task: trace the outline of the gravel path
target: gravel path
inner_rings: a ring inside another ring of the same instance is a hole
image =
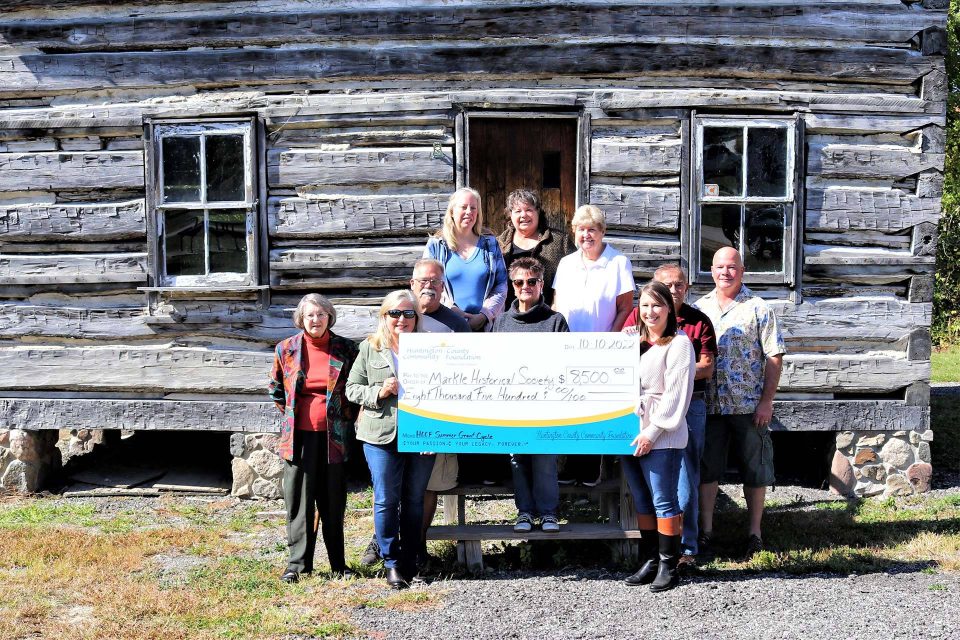
[[[493,639],[506,638],[569,639],[634,637],[710,639],[865,638],[960,638],[960,576],[953,574],[930,574],[917,571],[841,576],[827,574],[802,576],[741,574],[690,579],[672,591],[654,595],[644,588],[628,587],[619,580],[627,574],[583,571],[536,575],[508,573],[480,580],[449,580],[415,588],[445,593],[443,607],[409,613],[377,609],[360,609],[354,615],[357,625],[381,638]]]

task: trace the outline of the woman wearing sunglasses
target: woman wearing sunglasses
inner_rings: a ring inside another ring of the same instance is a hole
[[[532,531],[535,518],[539,517],[541,529],[545,532],[558,532],[560,528],[557,517],[559,494],[556,455],[529,455],[511,454],[511,464],[518,515],[514,530],[521,533]],[[496,319],[493,332],[569,332],[566,321],[561,314],[550,309],[543,301],[544,266],[534,258],[525,257],[517,259],[511,264],[509,276],[516,298],[506,312]]]
[[[387,294],[380,308],[377,330],[360,344],[359,353],[347,381],[347,397],[363,407],[363,411],[357,426],[357,439],[363,442],[363,450],[372,476],[374,495],[374,527],[384,564],[388,584],[395,589],[404,588],[417,573],[417,556],[422,544],[422,527],[424,494],[433,468],[435,456],[397,451],[397,409],[399,389],[398,375],[399,365],[397,354],[400,334],[416,332],[420,326],[422,317],[417,300],[409,290],[399,290]]]

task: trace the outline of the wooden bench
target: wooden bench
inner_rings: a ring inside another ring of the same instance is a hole
[[[635,555],[634,545],[629,542],[639,538],[632,501],[624,481],[618,478],[603,481],[595,487],[560,485],[561,495],[585,494],[600,502],[600,512],[607,515],[607,523],[562,523],[559,532],[549,533],[536,529],[526,533],[514,532],[512,524],[468,524],[466,520],[466,497],[492,496],[513,497],[512,487],[507,485],[463,485],[438,493],[443,500],[444,525],[428,527],[427,540],[456,540],[458,561],[474,572],[482,571],[483,567],[481,544],[484,540],[608,540],[625,542],[614,551],[621,557]]]

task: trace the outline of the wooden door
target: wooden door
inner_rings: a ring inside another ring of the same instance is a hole
[[[486,226],[498,234],[509,225],[509,215],[504,212],[506,197],[514,190],[524,188],[538,192],[551,227],[567,230],[576,205],[577,121],[573,118],[485,118],[473,116],[469,121],[469,148],[468,171],[470,186],[480,192]]]

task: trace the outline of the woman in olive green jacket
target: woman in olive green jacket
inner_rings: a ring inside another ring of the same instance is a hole
[[[356,438],[361,441],[371,474],[374,492],[374,522],[376,535],[387,573],[387,582],[394,588],[404,588],[417,573],[417,555],[422,545],[422,527],[424,494],[432,471],[435,455],[399,452],[397,448],[397,407],[399,390],[397,353],[400,334],[418,331],[422,317],[417,300],[408,289],[387,294],[379,310],[378,330],[361,343],[358,356],[350,372],[347,383],[347,398],[363,407]]]

